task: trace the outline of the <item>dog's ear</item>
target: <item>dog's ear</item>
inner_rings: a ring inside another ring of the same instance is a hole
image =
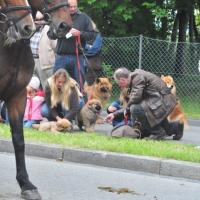
[[[112,83],[113,80],[114,82],[114,78],[111,76],[112,77],[107,77],[110,83]]]
[[[101,82],[100,78],[98,76],[95,80],[95,81],[97,84]]]
[[[88,108],[91,108],[92,104],[92,102],[90,100],[88,103]]]

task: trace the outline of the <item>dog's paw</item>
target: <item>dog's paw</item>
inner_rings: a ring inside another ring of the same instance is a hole
[[[96,124],[104,124],[105,122],[105,120],[103,119],[97,119],[96,122]]]
[[[91,133],[96,131],[92,128],[85,128],[85,130],[87,133]]]

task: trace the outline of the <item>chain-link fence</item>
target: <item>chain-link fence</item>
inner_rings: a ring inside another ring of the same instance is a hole
[[[132,71],[137,68],[140,68],[154,73],[158,75],[171,75],[175,80],[177,88],[177,94],[180,99],[184,109],[186,113],[193,117],[200,117],[200,44],[196,43],[176,43],[160,40],[144,37],[141,34],[140,36],[117,38],[104,38],[103,43],[103,48],[102,52],[103,58],[103,65],[104,71],[108,76],[112,76],[115,69],[119,67],[126,67]],[[113,92],[113,96],[116,96],[120,93],[118,87],[114,84]]]

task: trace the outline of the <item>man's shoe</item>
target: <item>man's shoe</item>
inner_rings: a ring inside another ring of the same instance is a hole
[[[173,140],[179,140],[183,137],[184,125],[183,123],[179,123],[177,128],[176,133],[173,137]]]

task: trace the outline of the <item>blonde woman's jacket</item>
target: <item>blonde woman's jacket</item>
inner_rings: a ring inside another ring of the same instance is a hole
[[[75,118],[76,114],[79,112],[80,108],[79,101],[79,97],[76,91],[75,87],[73,87],[71,93],[69,97],[69,107],[68,111],[65,115],[64,118],[65,118],[71,121]],[[62,104],[62,102],[59,102],[56,106],[52,107],[51,102],[51,98],[52,92],[48,80],[45,87],[45,100],[50,113],[51,119],[52,117],[55,121],[56,119],[56,117],[60,115],[59,114],[57,110],[59,106],[60,108]]]

